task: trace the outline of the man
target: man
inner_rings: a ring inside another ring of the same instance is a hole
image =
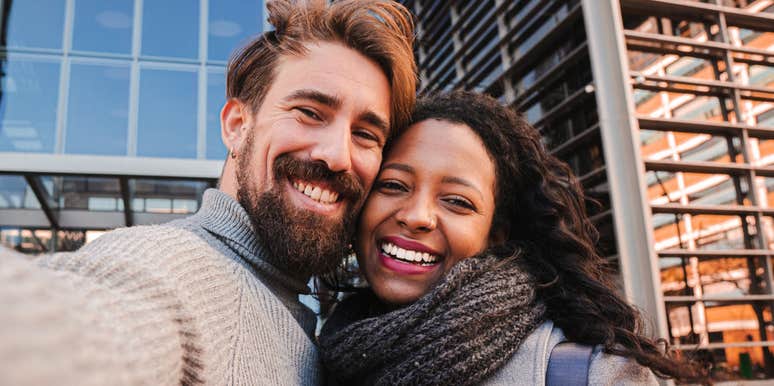
[[[315,316],[297,301],[311,275],[329,272],[346,252],[351,225],[380,166],[382,149],[395,129],[405,125],[414,102],[415,67],[411,50],[413,31],[410,16],[402,6],[389,1],[339,1],[327,6],[323,0],[306,2],[277,1],[268,3],[269,19],[276,29],[260,37],[235,54],[228,67],[227,86],[228,101],[221,111],[222,138],[229,151],[218,190],[207,190],[198,214],[161,226],[136,227],[109,232],[77,252],[41,257],[32,264],[6,252],[0,265],[0,384],[318,384],[321,380],[313,338]]]

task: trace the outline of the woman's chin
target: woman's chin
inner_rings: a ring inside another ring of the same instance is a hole
[[[410,304],[419,299],[424,293],[424,289],[413,288],[413,286],[398,285],[394,286],[387,285],[385,286],[372,286],[372,289],[377,297],[384,303],[396,306],[402,306]]]

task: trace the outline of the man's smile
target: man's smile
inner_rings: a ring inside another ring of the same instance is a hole
[[[333,204],[338,200],[339,194],[338,192],[331,190],[320,184],[314,182],[295,180],[291,180],[293,187],[300,192],[309,197],[313,200],[325,204]]]
[[[344,200],[340,193],[333,191],[328,188],[323,188],[324,184],[317,182],[307,182],[288,178],[287,182],[288,194],[292,202],[294,202],[296,207],[314,212],[327,217],[333,216],[338,214],[344,206]]]

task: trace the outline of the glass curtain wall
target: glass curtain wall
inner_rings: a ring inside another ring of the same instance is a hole
[[[221,142],[219,114],[225,99],[225,71],[230,52],[264,30],[264,1],[255,0],[0,0],[0,152],[49,154],[64,157],[155,157],[159,163],[180,160],[224,160],[227,152]],[[33,171],[0,173],[0,243],[30,253],[72,250],[109,229],[128,225],[156,223],[197,211],[203,191],[217,182],[212,178],[188,179],[172,174],[143,177],[144,170],[133,170],[127,175],[56,175]]]
[[[773,212],[768,205],[774,198],[774,2],[767,0],[716,0],[694,1],[652,0],[620,0],[630,76],[638,123],[655,242],[668,321],[669,341],[679,349],[713,363],[715,380],[774,378],[774,363],[770,349],[774,342],[772,272]],[[487,93],[522,112],[541,133],[548,149],[570,165],[595,203],[589,203],[588,210],[602,237],[597,248],[616,270],[617,252],[594,90],[580,1],[486,0],[480,2],[415,0],[404,1],[417,16],[418,42],[416,53],[419,65],[422,92],[463,88]]]
[[[225,98],[224,82],[225,66],[231,51],[251,37],[263,31],[264,6],[261,0],[113,0],[2,0],[2,21],[0,36],[0,65],[3,71],[0,86],[0,152],[21,152],[204,159],[224,160],[226,152],[214,130],[219,131],[215,124]]]

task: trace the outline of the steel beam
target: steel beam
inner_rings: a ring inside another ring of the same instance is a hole
[[[120,176],[152,178],[191,179],[215,179],[219,178],[224,161],[138,157],[101,156],[85,155],[32,154],[28,153],[0,152],[0,173],[47,175],[106,176]]]
[[[55,211],[56,204],[55,202],[48,193],[42,184],[39,176],[25,175],[24,177],[27,183],[39,202],[42,210],[50,225],[55,230],[59,228],[59,223],[58,212]]]
[[[123,202],[125,226],[129,227],[133,225],[133,220],[131,204],[130,191],[127,177],[121,177],[119,181],[120,181],[120,189],[122,201]]]
[[[639,145],[639,133],[629,81],[629,73],[620,6],[618,0],[582,0],[583,13],[594,83],[608,181],[624,291],[628,300],[644,311],[644,315],[651,323],[646,323],[651,335],[668,339],[667,319],[660,284],[660,273],[655,249],[651,215],[646,197],[645,171]]]

